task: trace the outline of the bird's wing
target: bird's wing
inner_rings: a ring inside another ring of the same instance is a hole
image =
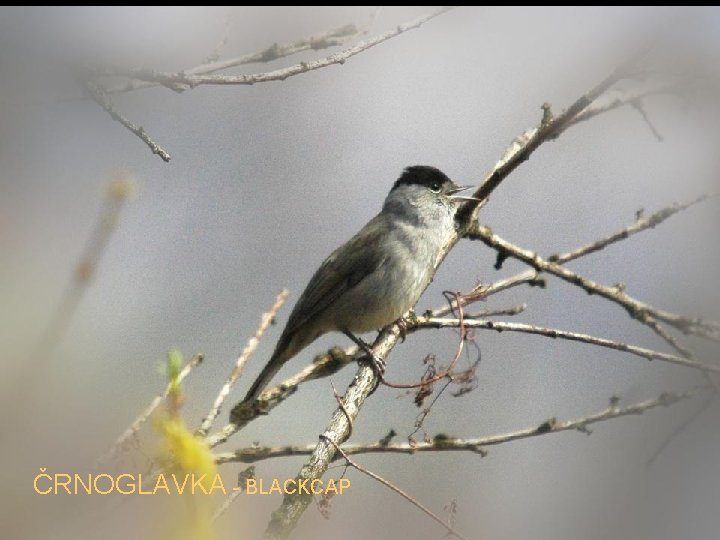
[[[325,310],[346,292],[385,263],[386,257],[378,247],[384,236],[382,223],[385,216],[378,215],[365,225],[366,226],[345,244],[333,252],[321,265],[309,282],[291,314],[283,334],[291,335],[308,321],[313,319]]]

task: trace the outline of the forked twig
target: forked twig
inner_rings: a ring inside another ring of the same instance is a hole
[[[360,465],[353,460],[328,436],[321,436],[330,442],[346,461],[349,466],[351,466],[360,472],[372,478],[401,496],[442,526],[446,530],[448,534],[456,537],[465,540],[465,537],[459,533],[425,506],[414,498],[384,478]]]

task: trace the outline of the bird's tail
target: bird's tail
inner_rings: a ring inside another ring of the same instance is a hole
[[[268,362],[262,370],[251,386],[243,401],[245,403],[251,403],[255,401],[271,380],[284,364],[288,360],[298,352],[295,347],[291,346],[293,341],[291,336],[281,336],[273,354]]]
[[[245,397],[244,401],[249,403],[255,401],[270,381],[280,369],[284,362],[279,360],[278,362],[274,355],[263,369],[259,375],[253,383]]]

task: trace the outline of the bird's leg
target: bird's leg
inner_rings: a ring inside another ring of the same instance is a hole
[[[372,360],[373,366],[380,378],[382,378],[386,368],[385,361],[373,352],[370,345],[346,329],[343,329],[342,332],[358,346]]]

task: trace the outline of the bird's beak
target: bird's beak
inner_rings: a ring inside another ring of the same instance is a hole
[[[480,199],[470,196],[457,195],[457,194],[472,188],[474,186],[458,186],[448,191],[448,196],[449,194],[451,200],[456,201],[479,201]]]

